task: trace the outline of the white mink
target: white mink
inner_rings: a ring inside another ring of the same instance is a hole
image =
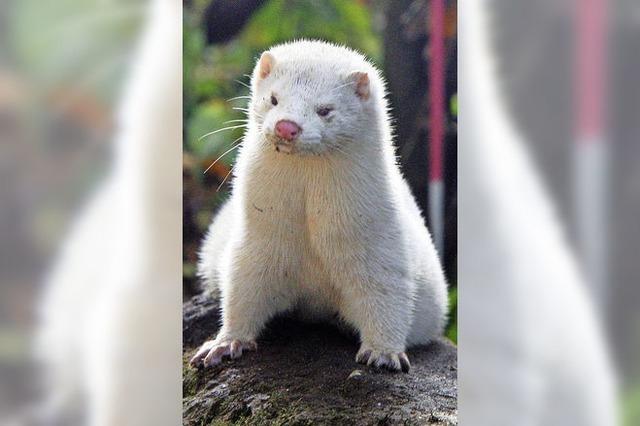
[[[215,340],[205,342],[193,358],[192,364],[216,365],[225,355],[235,359],[248,349],[255,349],[255,341],[266,322],[277,313],[294,310],[317,320],[337,315],[360,334],[361,346],[355,360],[374,366],[409,371],[406,347],[426,344],[443,332],[447,309],[446,284],[440,263],[419,209],[396,163],[383,80],[377,69],[360,54],[347,48],[319,41],[298,41],[277,46],[262,54],[252,74],[248,127],[236,162],[233,195],[214,220],[200,252],[199,275],[221,294],[222,326]]]

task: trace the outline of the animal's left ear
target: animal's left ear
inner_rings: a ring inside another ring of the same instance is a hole
[[[264,52],[261,56],[259,62],[259,76],[261,80],[269,76],[275,64],[275,59],[272,54],[268,52]]]
[[[363,100],[368,100],[370,96],[370,82],[367,72],[353,72],[348,77],[349,81],[354,82],[354,90],[356,95]]]

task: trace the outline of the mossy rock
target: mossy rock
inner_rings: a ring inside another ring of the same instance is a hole
[[[194,369],[188,365],[188,360],[200,343],[215,334],[219,320],[217,303],[207,295],[199,295],[185,303],[183,328],[184,354],[183,404],[185,425],[309,425],[373,425],[418,424],[457,425],[457,348],[444,338],[424,347],[407,351],[413,367],[408,374],[373,371],[354,362],[358,344],[354,338],[343,334],[329,325],[307,325],[288,318],[279,318],[273,321],[258,343],[258,351],[246,353],[238,360],[225,361],[218,367],[207,369]]]

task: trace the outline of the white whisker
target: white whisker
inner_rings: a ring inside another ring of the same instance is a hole
[[[239,111],[243,113],[248,117],[250,115],[251,111],[250,109],[246,108],[234,107],[233,110]],[[259,118],[261,119],[265,118],[260,114],[254,111],[253,110],[254,115]]]
[[[247,123],[250,121],[247,119],[234,119],[232,120],[228,120],[224,122],[223,123],[223,124],[234,123]]]
[[[218,187],[216,191],[216,192],[220,192],[219,191],[226,181],[231,173],[233,169],[233,165],[221,183]]]
[[[203,173],[204,174],[206,174],[219,160],[232,151],[236,149],[241,145],[239,144],[233,146],[218,157]]]
[[[343,87],[355,84],[357,82],[349,82],[344,84],[343,84],[333,88],[330,91],[330,93],[334,91]]]
[[[249,89],[251,89],[251,87],[247,84],[239,80],[236,80],[234,81],[240,84]]]
[[[233,130],[246,127],[246,125],[242,124],[244,125],[231,126],[225,127],[205,134],[198,138],[198,142],[199,141],[207,137],[220,132],[228,130]]]
[[[227,99],[226,101],[229,102],[236,100],[243,99],[251,99],[251,96],[247,96],[243,95],[242,96],[238,96]]]

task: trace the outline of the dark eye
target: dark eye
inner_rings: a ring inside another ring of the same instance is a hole
[[[316,111],[318,115],[322,117],[326,117],[333,109],[330,107],[321,107],[316,110]]]
[[[271,104],[275,106],[278,105],[278,101],[276,97],[273,95],[271,95]]]

